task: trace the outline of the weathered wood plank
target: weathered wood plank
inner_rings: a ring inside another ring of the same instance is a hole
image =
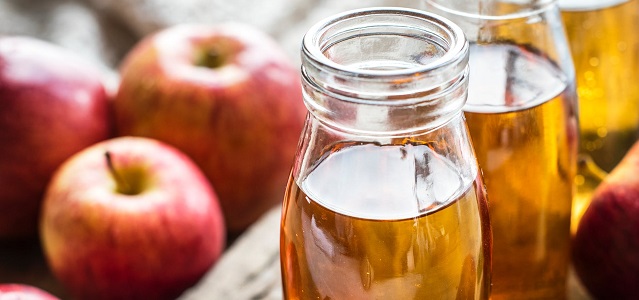
[[[181,300],[204,300],[214,299],[237,300],[255,300],[259,299],[270,300],[282,300],[281,279],[279,252],[279,226],[281,211],[279,206],[272,209],[233,243],[213,269],[207,273],[199,283],[182,295]]]

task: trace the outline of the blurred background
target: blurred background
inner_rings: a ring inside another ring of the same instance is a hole
[[[230,21],[246,23],[258,27],[276,39],[295,61],[299,61],[299,47],[303,34],[315,22],[332,14],[350,9],[374,6],[386,6],[419,7],[419,1],[401,0],[363,0],[353,1],[331,0],[270,0],[266,1],[250,0],[186,0],[182,1],[164,0],[4,0],[0,2],[0,35],[25,35],[37,37],[60,45],[97,62],[109,73],[116,69],[122,58],[133,45],[143,37],[165,27],[182,23],[216,23]]]
[[[351,9],[375,6],[386,6],[419,7],[419,1],[399,0],[360,0],[356,1],[328,0],[186,0],[179,1],[169,0],[0,0],[0,36],[16,35],[33,37],[48,41],[66,48],[99,66],[109,79],[108,85],[112,89],[116,88],[119,80],[117,70],[124,56],[141,39],[163,28],[182,23],[201,23],[212,24],[230,21],[253,25],[274,38],[287,53],[294,63],[300,64],[299,53],[302,37],[311,25],[321,19],[336,13]],[[63,299],[69,299],[68,295],[47,268],[38,241],[22,241],[0,241],[0,283],[28,283],[49,292]],[[272,283],[279,283],[279,273],[259,275],[255,284],[271,288],[261,299],[281,299],[281,290]],[[209,299],[216,299],[209,289],[223,293],[216,285],[190,298],[197,299],[200,294]],[[278,261],[272,261],[271,269],[279,272]],[[267,234],[278,234],[277,227],[273,227]],[[241,293],[235,295],[229,299],[244,299]]]

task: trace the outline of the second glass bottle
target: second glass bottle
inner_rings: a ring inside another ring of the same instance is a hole
[[[569,257],[571,204],[573,197],[573,181],[575,176],[578,139],[577,108],[574,84],[574,70],[557,3],[551,0],[490,1],[486,0],[425,0],[425,9],[444,16],[461,26],[470,42],[470,64],[469,95],[464,110],[479,163],[482,168],[488,193],[490,215],[493,231],[493,278],[492,299],[565,299]]]

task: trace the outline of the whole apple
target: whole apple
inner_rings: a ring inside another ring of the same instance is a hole
[[[77,299],[173,299],[200,279],[215,263],[224,249],[225,239],[224,220],[214,191],[206,178],[190,158],[173,147],[161,142],[141,137],[119,137],[96,144],[74,155],[57,170],[47,189],[41,217],[41,240],[48,265],[65,288]]]
[[[0,238],[18,238],[36,235],[39,210],[45,187],[55,169],[66,159],[80,150],[99,141],[109,138],[112,127],[109,101],[103,85],[103,75],[88,62],[67,50],[55,45],[29,37],[0,37]]]
[[[128,54],[120,68],[122,79],[115,101],[116,126],[119,134],[150,137],[172,144],[190,156],[202,169],[217,191],[229,230],[232,234],[241,232],[274,205],[281,202],[306,112],[302,99],[299,72],[282,50],[268,35],[250,26],[234,23],[215,25],[180,25],[166,29],[144,39]]]
[[[592,200],[579,222],[573,243],[572,252],[573,265],[577,274],[585,287],[597,299],[639,299],[639,146],[639,142],[633,146],[622,160],[595,190]]]
[[[4,284],[0,284],[0,300],[58,300],[58,298],[43,290],[33,286],[24,284],[10,284],[6,283]]]

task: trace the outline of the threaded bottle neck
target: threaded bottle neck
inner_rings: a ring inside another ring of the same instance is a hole
[[[302,72],[306,104],[312,114],[320,120],[341,130],[379,134],[386,134],[438,127],[460,112],[466,98],[468,67],[468,44],[460,28],[453,23],[439,16],[421,11],[401,8],[374,8],[347,12],[321,21],[311,28],[304,37],[302,51]]]

